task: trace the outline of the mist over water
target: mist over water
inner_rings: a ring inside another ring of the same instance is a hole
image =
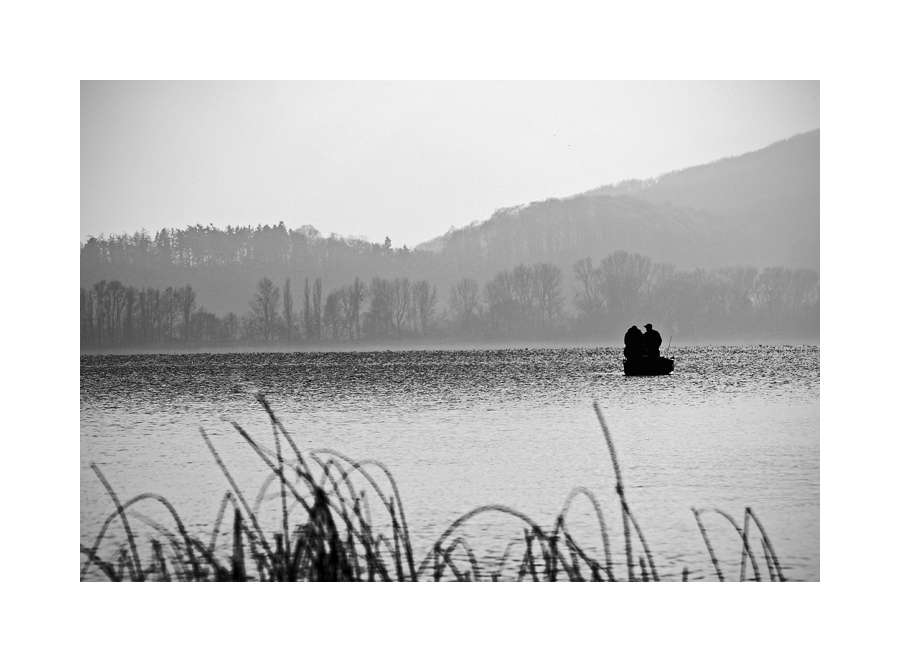
[[[718,507],[738,518],[748,505],[762,520],[789,580],[819,580],[819,348],[814,346],[752,347],[675,347],[676,371],[668,377],[629,378],[622,375],[620,349],[547,349],[81,356],[81,543],[89,545],[114,507],[88,465],[96,461],[122,498],[153,491],[170,499],[190,530],[209,532],[227,483],[200,438],[202,425],[240,486],[253,496],[269,473],[227,421],[236,420],[256,441],[274,449],[271,425],[252,394],[261,390],[302,449],[329,448],[358,460],[375,459],[390,468],[398,484],[418,560],[454,519],[475,507],[498,503],[518,509],[542,524],[551,525],[573,487],[583,486],[595,493],[604,511],[617,564],[624,563],[613,472],[591,402],[598,400],[614,438],[629,500],[663,578],[679,578],[685,565],[694,579],[716,579],[690,507]],[[462,532],[480,558],[499,559],[511,538],[523,535],[518,524],[491,514],[469,521]],[[741,541],[723,518],[704,519],[727,579],[738,578]],[[601,556],[598,523],[587,503],[577,501],[568,515],[570,531],[590,552]],[[119,530],[108,544],[122,540]]]

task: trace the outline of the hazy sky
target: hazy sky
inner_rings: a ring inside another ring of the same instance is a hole
[[[166,82],[83,82],[81,88],[81,237],[211,223],[219,227],[284,221],[291,228],[310,223],[323,232],[360,236],[410,247],[474,220],[485,220],[497,208],[568,195],[629,178],[643,178],[760,148],[778,140],[819,127],[819,82]]]

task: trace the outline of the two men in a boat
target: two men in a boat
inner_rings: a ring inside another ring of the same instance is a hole
[[[652,324],[645,324],[646,333],[642,333],[636,326],[632,326],[626,333],[624,338],[625,346],[624,354],[626,359],[639,359],[643,356],[647,356],[651,358],[659,358],[662,339],[661,335],[657,331],[652,328]]]

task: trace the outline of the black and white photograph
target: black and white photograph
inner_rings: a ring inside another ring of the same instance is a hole
[[[892,370],[897,232],[891,200],[899,146],[890,63],[895,49],[889,12],[875,2],[846,9],[807,2],[687,3],[314,3],[88,2],[9,6],[3,43],[9,74],[4,97],[6,399],[3,475],[7,624],[4,652],[12,659],[160,660],[301,658],[350,660],[737,659],[890,659],[896,390]]]
[[[820,578],[820,80],[96,80],[80,80],[79,414],[80,582],[818,583]],[[605,588],[579,590],[597,600]]]

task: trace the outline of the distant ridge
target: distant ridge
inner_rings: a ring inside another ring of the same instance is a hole
[[[584,195],[632,196],[654,203],[694,208],[718,214],[733,227],[743,229],[753,238],[758,261],[764,266],[779,265],[819,269],[820,182],[820,130],[816,129],[775,143],[756,151],[668,173],[651,180],[625,182],[588,191]]]
[[[618,249],[640,252],[683,268],[723,266],[736,263],[819,269],[819,198],[820,130],[815,130],[774,143],[760,150],[668,173],[649,180],[632,180],[598,188],[563,199],[554,199],[498,210],[489,220],[450,231],[444,235],[419,245],[417,249],[446,253],[474,249],[500,258],[497,268],[505,266],[505,259],[570,263],[573,257],[600,257]]]

